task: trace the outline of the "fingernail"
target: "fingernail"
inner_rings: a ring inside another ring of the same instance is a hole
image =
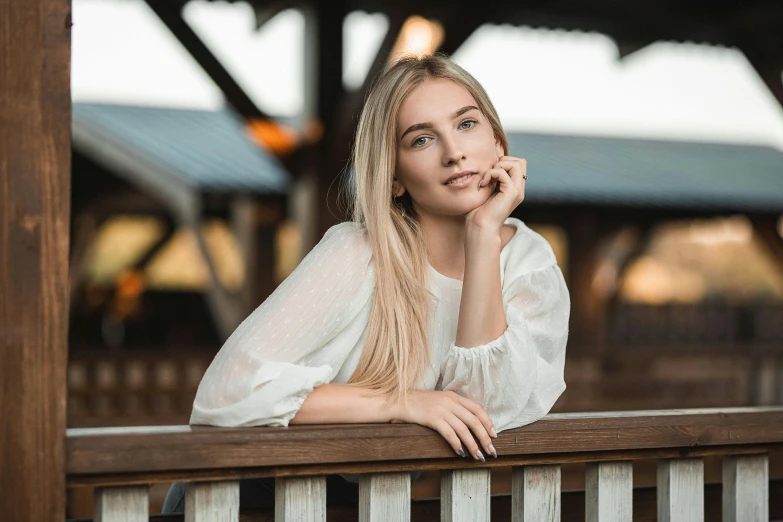
[[[493,438],[497,438],[497,434],[493,426],[490,430],[490,434]]]
[[[477,187],[477,191],[480,191],[481,185],[482,180],[480,180]]]
[[[485,462],[485,458],[481,452],[479,451],[477,451],[477,457],[481,462]]]
[[[496,450],[493,445],[490,444],[489,447],[490,452],[493,457],[496,458],[497,458],[497,454]]]
[[[465,453],[464,449],[461,447],[460,446],[459,453],[461,457],[465,457],[466,454]]]

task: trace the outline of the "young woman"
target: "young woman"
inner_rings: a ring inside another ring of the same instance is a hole
[[[564,280],[548,242],[509,214],[523,201],[527,177],[525,160],[508,156],[508,144],[494,107],[478,81],[445,56],[405,58],[390,66],[374,81],[359,121],[353,155],[354,220],[333,226],[290,276],[232,333],[199,384],[190,423],[223,426],[286,426],[290,424],[408,422],[420,424],[438,431],[458,455],[484,460],[486,455],[498,456],[491,442],[498,431],[528,424],[544,416],[565,389],[563,375],[570,302]],[[271,481],[257,487],[255,496],[273,496]],[[346,482],[336,477],[326,488],[337,491]]]

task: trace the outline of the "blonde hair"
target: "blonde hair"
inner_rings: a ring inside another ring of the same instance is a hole
[[[408,390],[413,389],[430,363],[428,337],[429,310],[427,280],[428,251],[424,236],[408,192],[400,197],[400,209],[392,199],[392,185],[396,167],[397,135],[397,115],[404,99],[413,89],[428,79],[446,79],[463,86],[473,97],[507,155],[508,143],[497,114],[485,90],[472,76],[445,55],[438,54],[424,57],[405,57],[390,65],[373,81],[358,123],[352,157],[355,185],[353,189],[353,221],[365,226],[370,243],[376,276],[375,290],[364,350],[349,383],[369,388],[394,400],[405,401]]]

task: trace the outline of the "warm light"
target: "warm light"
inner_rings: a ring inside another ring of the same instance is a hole
[[[104,284],[111,284],[121,271],[133,265],[164,233],[164,226],[159,219],[152,217],[143,217],[127,215],[116,215],[109,219],[101,226],[91,247],[85,263],[85,273],[89,281]]]
[[[695,272],[664,264],[660,261],[650,256],[643,256],[630,267],[623,282],[621,293],[625,300],[653,304],[664,304],[670,302],[695,303],[703,299],[706,291],[706,286],[702,276]]]
[[[774,257],[761,239],[755,236],[746,216],[727,217],[705,220],[671,222],[660,226],[653,232],[643,256],[629,267],[619,284],[621,298],[626,301],[652,303],[683,302],[695,302],[707,298],[739,303],[767,300],[779,301],[783,299],[783,276],[777,268]]]
[[[263,119],[248,120],[246,129],[256,144],[276,155],[285,155],[289,153],[297,146],[299,139],[295,131],[274,121]]]
[[[198,246],[195,235],[187,230],[178,230],[168,242],[148,265],[145,274],[148,287],[155,289],[203,290],[209,285],[209,272]],[[203,233],[207,248],[215,265],[220,281],[227,290],[236,291],[244,284],[245,269],[239,246],[236,239],[226,224],[219,220],[211,220],[204,224]]]
[[[713,219],[706,221],[696,221],[690,225],[690,238],[693,242],[706,245],[713,245],[729,243],[748,243],[751,239],[753,231],[750,221],[744,216],[733,216],[726,218]]]
[[[389,61],[395,61],[402,57],[407,55],[424,56],[433,54],[443,41],[444,33],[443,27],[440,23],[426,19],[420,16],[411,16],[405,21],[395,44],[390,55]]]
[[[779,237],[783,238],[783,215],[781,215],[777,223],[777,230]]]

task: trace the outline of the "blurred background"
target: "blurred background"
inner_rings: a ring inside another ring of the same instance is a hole
[[[330,226],[347,218],[339,190],[357,119],[370,80],[388,61],[406,53],[446,51],[485,86],[499,113],[511,144],[511,154],[529,160],[526,201],[513,214],[550,240],[569,285],[573,307],[566,371],[567,390],[553,409],[558,412],[783,404],[783,30],[783,9],[763,1],[636,1],[418,2],[373,0],[213,2],[209,1],[73,0],[73,165],[68,427],[187,423],[195,391],[207,365],[235,326],[273,291]]]

